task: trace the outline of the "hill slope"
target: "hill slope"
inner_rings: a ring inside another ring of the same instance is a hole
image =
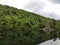
[[[0,5],[0,45],[36,45],[44,41],[52,39],[56,39],[56,37],[60,37],[60,21],[58,20],[51,19],[43,17],[39,15],[29,12],[28,12],[24,10],[15,8],[4,5],[5,6]]]

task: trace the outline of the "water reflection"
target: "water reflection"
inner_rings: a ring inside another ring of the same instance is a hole
[[[54,39],[46,41],[40,44],[37,45],[60,45],[60,41],[57,37],[57,40],[55,41],[52,40]]]

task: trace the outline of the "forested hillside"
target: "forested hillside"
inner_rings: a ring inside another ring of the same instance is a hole
[[[13,7],[10,7],[5,5],[1,6],[3,5],[0,5],[0,45],[36,45],[47,40],[54,39],[55,40],[58,36],[60,39],[60,21],[58,20],[51,19],[41,16],[37,14],[35,14],[31,12],[26,11],[22,9],[18,9]]]

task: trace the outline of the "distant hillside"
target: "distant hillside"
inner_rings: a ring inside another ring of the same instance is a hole
[[[37,14],[35,14],[31,12],[26,11],[22,9],[19,9],[11,7],[5,5],[1,6],[3,5],[0,5],[0,45],[36,45],[44,41],[51,40],[49,39],[54,39],[55,40],[58,36],[60,39],[60,21],[58,20],[51,19],[41,16]]]

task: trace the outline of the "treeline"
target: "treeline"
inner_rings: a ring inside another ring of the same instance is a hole
[[[1,6],[3,5],[0,5],[0,45],[36,45],[42,42],[47,40],[54,39],[55,40],[58,36],[60,39],[60,21],[58,20],[51,19],[40,16],[40,15],[25,11],[26,10],[20,9],[19,9],[11,7],[5,5]]]

